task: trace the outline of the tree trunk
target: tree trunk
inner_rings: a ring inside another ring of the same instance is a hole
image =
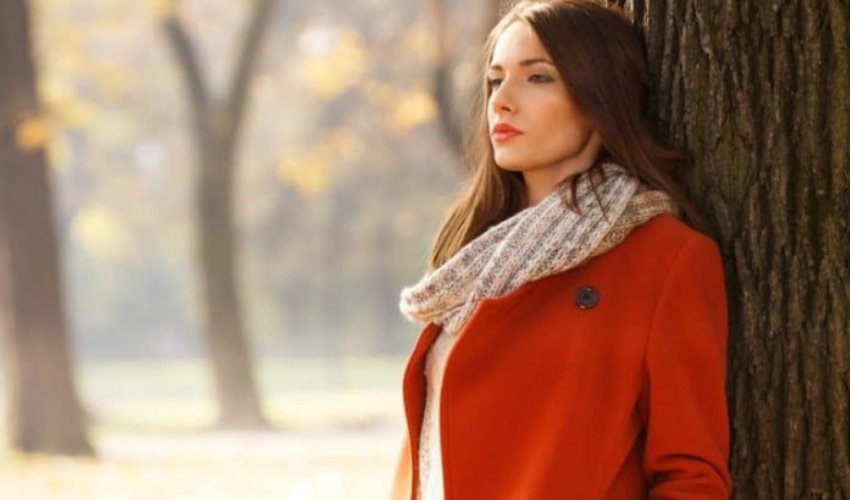
[[[372,231],[371,238],[373,255],[382,257],[374,259],[371,289],[375,294],[375,310],[373,314],[375,331],[371,337],[371,352],[382,354],[398,353],[400,340],[405,338],[398,334],[397,326],[398,308],[398,286],[394,279],[392,261],[395,255],[394,248],[396,241],[396,237],[393,231],[393,222],[389,216],[383,215],[375,222],[376,226]],[[385,214],[391,214],[392,210],[381,210]]]
[[[323,282],[323,303],[322,312],[324,319],[322,354],[326,362],[326,381],[329,386],[338,386],[344,382],[340,368],[341,359],[345,352],[344,339],[351,336],[344,331],[351,326],[346,323],[346,298],[348,290],[344,289],[341,282],[343,256],[349,253],[346,235],[347,230],[346,219],[348,213],[354,208],[351,203],[350,194],[339,185],[326,195],[328,213],[324,234],[324,243],[322,247],[322,265],[321,274]]]
[[[846,0],[727,1],[683,0],[622,0],[645,31],[651,69],[657,83],[655,108],[664,134],[675,144],[693,154],[693,170],[686,180],[716,233],[726,259],[730,314],[729,391],[733,436],[732,464],[736,499],[850,499],[850,248],[847,244],[850,215],[850,3]]]
[[[458,155],[462,153],[464,145],[464,130],[468,130],[470,119],[464,120],[458,108],[454,97],[457,93],[452,77],[455,67],[453,50],[454,46],[453,39],[448,28],[447,6],[445,0],[429,0],[428,4],[435,23],[437,43],[437,53],[433,75],[434,95],[439,110],[438,119],[443,134],[452,150]]]
[[[253,365],[242,316],[237,282],[233,200],[233,185],[235,150],[247,100],[248,89],[252,72],[271,13],[273,0],[255,0],[252,15],[236,64],[230,90],[224,103],[217,103],[210,98],[193,47],[183,26],[173,12],[164,18],[164,27],[175,53],[184,76],[192,106],[200,172],[197,197],[199,224],[200,266],[206,310],[206,327],[214,370],[220,412],[219,425],[230,428],[255,428],[269,425],[262,413],[253,373]]]
[[[44,146],[47,132],[44,121],[39,114],[35,69],[32,57],[28,4],[23,0],[4,0],[0,5],[0,313],[8,386],[11,440],[13,446],[21,451],[81,455],[92,455],[93,451],[87,439],[83,412],[75,389],[62,292],[59,257],[53,218],[53,211]]]
[[[198,196],[199,236],[204,297],[206,306],[208,339],[213,363],[217,392],[220,404],[219,424],[223,427],[238,428],[265,427],[267,423],[260,409],[249,344],[246,338],[237,281],[236,241],[233,220],[233,160],[231,154],[220,147],[227,139],[222,137],[201,153],[205,156],[204,167],[200,172]]]
[[[480,98],[477,92],[481,84],[480,75],[476,74],[469,80],[458,82],[457,74],[461,59],[468,58],[470,54],[461,54],[460,46],[466,45],[451,27],[450,3],[445,0],[428,0],[427,7],[435,25],[437,48],[437,52],[433,76],[433,93],[438,109],[438,121],[442,132],[452,150],[459,156],[463,156],[467,140],[466,133],[476,130],[478,116],[473,115],[474,106],[469,104]],[[480,40],[476,40],[472,45],[477,47],[485,41],[489,32],[497,22],[505,0],[484,0],[478,2],[483,11],[484,21],[481,25],[482,29],[477,31]]]

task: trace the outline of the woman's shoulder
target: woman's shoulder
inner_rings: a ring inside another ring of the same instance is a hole
[[[718,246],[712,238],[692,228],[674,216],[665,214],[657,216],[634,230],[620,245],[611,252],[608,260],[598,264],[608,264],[602,267],[613,267],[622,272],[629,270],[630,275],[637,269],[642,275],[652,275],[662,280],[674,268],[705,267],[722,268],[722,260]]]
[[[674,257],[689,247],[719,251],[716,242],[709,236],[694,229],[675,216],[664,214],[655,217],[634,230],[623,243],[626,248],[634,251],[649,252],[663,259],[668,259]]]
[[[692,228],[674,216],[660,215],[633,230],[629,236],[617,247],[593,260],[571,277],[563,277],[572,281],[592,283],[597,289],[605,291],[612,302],[624,307],[630,306],[634,311],[652,311],[665,294],[691,293],[695,287],[707,287],[713,291],[722,291],[724,272],[722,258],[717,244],[708,236]]]

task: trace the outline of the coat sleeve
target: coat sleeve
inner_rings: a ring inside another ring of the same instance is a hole
[[[644,472],[649,482],[649,499],[654,500],[729,499],[731,484],[728,468],[729,428],[725,389],[727,329],[727,308],[722,263],[715,243],[699,234],[688,241],[674,261],[664,284],[654,313],[646,349],[646,378],[641,400],[641,408],[646,430],[646,438],[643,461]]]

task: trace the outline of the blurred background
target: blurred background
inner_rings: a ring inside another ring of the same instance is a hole
[[[404,362],[419,329],[397,313],[398,293],[423,273],[430,243],[465,174],[459,150],[478,83],[479,49],[498,13],[498,0],[69,0],[4,0],[0,6],[0,407],[0,499],[340,499],[385,498],[404,431],[400,386]]]

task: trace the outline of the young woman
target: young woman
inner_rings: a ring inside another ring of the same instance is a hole
[[[420,282],[402,292],[401,311],[425,326],[408,361],[403,384],[408,433],[397,473],[395,499],[547,500],[725,499],[730,492],[728,421],[724,387],[727,326],[725,290],[720,256],[714,242],[681,220],[699,228],[700,219],[669,174],[682,157],[658,143],[643,120],[648,91],[646,66],[640,37],[621,13],[584,0],[519,2],[494,29],[487,46],[486,101],[481,126],[482,151],[465,195],[457,202],[436,238],[429,270]]]

